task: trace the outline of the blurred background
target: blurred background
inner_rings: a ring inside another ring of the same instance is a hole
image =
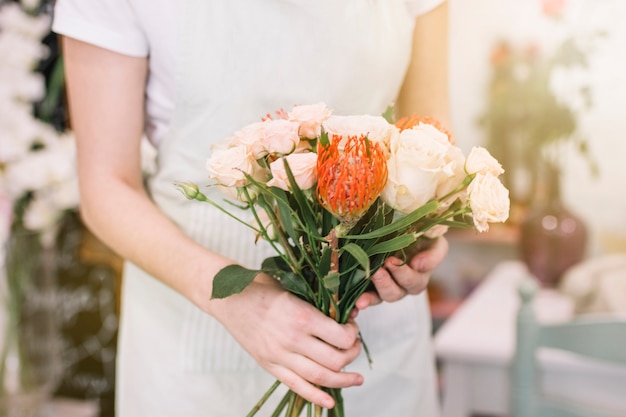
[[[450,254],[433,276],[430,292],[436,347],[442,371],[442,394],[446,416],[471,415],[471,411],[450,411],[453,392],[445,365],[464,355],[448,347],[465,343],[461,322],[497,332],[494,339],[475,344],[484,356],[507,369],[513,342],[514,310],[496,303],[479,314],[472,310],[472,300],[480,290],[508,275],[513,280],[486,300],[510,300],[515,307],[515,279],[531,275],[542,287],[545,311],[568,315],[626,311],[626,162],[626,83],[626,0],[450,0],[450,78],[453,132],[466,154],[474,146],[485,146],[503,165],[512,203],[510,221],[484,235],[455,231],[448,234]],[[0,365],[0,409],[15,406],[18,397],[33,405],[29,415],[113,416],[114,367],[121,260],[86,230],[77,215],[78,199],[74,161],[75,150],[64,97],[63,68],[56,37],[49,32],[52,0],[0,0],[0,238],[5,244],[1,258],[4,311]],[[506,415],[507,399],[477,408],[475,415]],[[26,349],[42,372],[27,377],[21,362]],[[145,173],[151,170],[154,150],[145,144]],[[502,307],[507,320],[494,327],[485,317],[499,315]],[[16,348],[15,341],[38,335],[37,343]],[[43,327],[42,317],[54,318],[54,322]],[[24,278],[36,275],[45,281]],[[486,340],[492,333],[479,333]]]
[[[513,205],[509,227],[505,231],[495,230],[481,242],[474,242],[466,236],[450,237],[453,245],[464,246],[460,252],[454,250],[440,275],[453,292],[481,277],[492,264],[483,256],[492,253],[493,262],[502,257],[519,257],[519,230],[531,206],[544,198],[546,185],[539,183],[547,179],[549,168],[557,165],[562,203],[583,222],[587,229],[584,251],[586,257],[626,251],[626,195],[622,192],[626,171],[622,158],[625,150],[622,135],[625,124],[623,114],[626,107],[626,86],[622,78],[626,70],[626,2],[618,0],[450,0],[450,28],[451,50],[450,74],[453,127],[459,145],[466,151],[476,145],[485,146],[502,162]]]

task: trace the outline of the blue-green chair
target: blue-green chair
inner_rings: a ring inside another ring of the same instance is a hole
[[[614,413],[603,409],[601,404],[588,405],[582,397],[580,402],[558,400],[546,396],[540,389],[540,372],[537,362],[537,351],[541,348],[548,348],[562,350],[600,361],[626,368],[626,320],[622,317],[599,317],[577,318],[565,323],[553,324],[542,324],[537,322],[532,306],[532,301],[538,287],[536,281],[530,278],[521,283],[519,288],[521,303],[517,318],[517,329],[516,348],[512,364],[511,397],[511,417],[625,417],[624,413]],[[626,392],[624,392],[624,400],[626,403]]]

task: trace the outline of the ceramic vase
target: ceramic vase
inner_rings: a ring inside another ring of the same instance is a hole
[[[558,287],[561,278],[566,270],[578,263],[584,258],[586,249],[588,232],[584,221],[565,205],[562,199],[560,189],[560,174],[556,168],[547,167],[538,184],[538,188],[527,214],[520,227],[520,256],[527,266],[531,274],[535,276],[544,287]]]

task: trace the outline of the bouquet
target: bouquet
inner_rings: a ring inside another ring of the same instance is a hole
[[[370,277],[390,255],[407,260],[418,246],[442,235],[451,227],[474,228],[481,232],[488,231],[490,222],[503,222],[508,218],[509,204],[508,191],[498,178],[503,171],[501,165],[484,148],[474,147],[466,158],[454,143],[449,133],[433,120],[414,117],[392,121],[393,109],[388,109],[383,116],[359,115],[337,116],[323,103],[296,106],[290,111],[281,110],[239,130],[224,142],[216,146],[206,164],[212,184],[226,194],[228,205],[211,200],[194,183],[177,183],[178,187],[186,197],[211,204],[250,228],[258,239],[265,239],[276,250],[276,256],[266,259],[257,271],[234,265],[226,266],[214,277],[212,298],[223,298],[242,291],[261,271],[276,278],[284,288],[340,323],[346,323],[357,299],[370,287]],[[272,416],[297,417],[306,408],[309,415],[321,416],[323,411],[289,390]],[[328,417],[344,417],[344,413],[340,389],[323,388],[335,399],[336,406],[327,412]],[[278,380],[248,415],[253,417],[278,384]],[[234,210],[250,211],[254,220],[251,224],[235,214]]]

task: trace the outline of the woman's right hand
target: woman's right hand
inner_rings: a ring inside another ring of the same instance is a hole
[[[361,346],[356,323],[352,320],[343,326],[326,316],[309,304],[284,290],[274,279],[266,275],[261,275],[241,293],[219,300],[211,300],[211,312],[229,331],[242,346],[261,366],[292,390],[307,400],[326,408],[331,408],[335,405],[332,397],[317,387],[342,388],[363,384],[362,374],[348,372],[341,370],[359,355]]]

